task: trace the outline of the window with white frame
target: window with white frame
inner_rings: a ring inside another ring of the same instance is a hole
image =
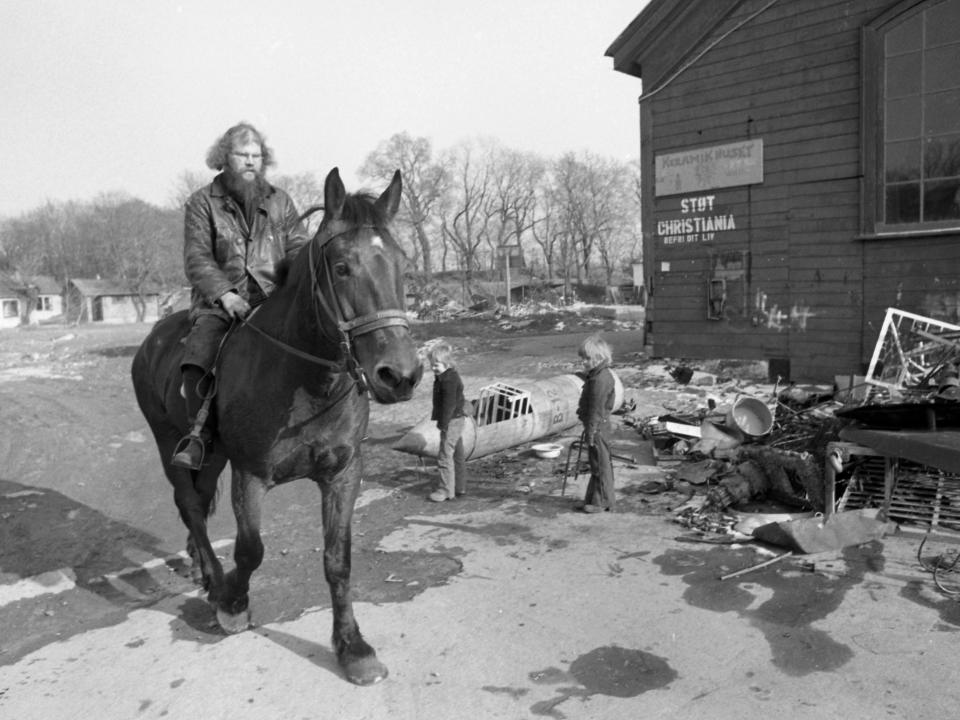
[[[866,29],[864,47],[865,79],[864,230],[879,234],[960,229],[960,0],[942,0],[938,2],[903,2],[893,8],[873,26]]]

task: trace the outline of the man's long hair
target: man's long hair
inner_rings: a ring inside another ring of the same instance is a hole
[[[274,164],[275,160],[273,150],[267,145],[265,136],[251,124],[246,122],[241,122],[227,130],[210,148],[207,154],[206,163],[211,170],[221,171],[227,164],[227,157],[236,143],[244,143],[250,140],[258,143],[261,147],[262,165],[264,169]]]

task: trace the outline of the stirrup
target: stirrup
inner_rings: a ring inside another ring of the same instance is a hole
[[[202,466],[206,458],[206,443],[200,435],[191,433],[187,435],[180,440],[175,448],[170,464],[179,467],[192,470],[199,470]],[[193,444],[199,445],[199,458],[195,459],[190,450]]]

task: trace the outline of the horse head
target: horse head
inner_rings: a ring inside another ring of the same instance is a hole
[[[399,208],[402,185],[399,170],[379,199],[364,193],[348,194],[335,167],[326,177],[324,189],[324,215],[308,250],[315,278],[314,295],[323,322],[329,327],[325,334],[338,337],[343,361],[358,382],[364,383],[377,402],[391,403],[409,399],[421,378],[422,366],[415,344],[409,333],[403,279],[404,254],[391,233],[391,224]]]

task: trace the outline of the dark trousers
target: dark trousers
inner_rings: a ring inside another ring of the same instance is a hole
[[[224,316],[212,313],[206,313],[198,316],[185,340],[185,352],[181,364],[182,368],[191,364],[207,372],[213,368],[222,338],[230,328],[230,320]]]
[[[603,434],[598,432],[594,438],[594,444],[588,448],[588,459],[591,473],[585,496],[585,503],[612,510],[615,504],[613,468],[608,444]]]

